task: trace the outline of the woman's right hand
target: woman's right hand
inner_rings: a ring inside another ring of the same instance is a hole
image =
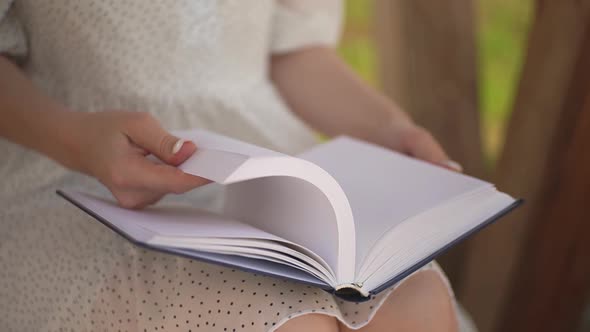
[[[87,174],[96,178],[108,188],[116,198],[121,206],[132,208],[140,208],[155,202],[168,193],[182,193],[210,182],[205,179],[187,174],[175,167],[182,163],[197,150],[193,142],[181,142],[169,133],[149,113],[121,111],[108,111],[93,113],[69,111],[61,104],[37,88],[11,61],[0,54],[0,139],[5,139],[43,154],[74,170]],[[146,157],[151,154],[160,159],[164,163],[157,163]]]
[[[157,120],[148,113],[121,111],[104,111],[95,113],[69,112],[67,133],[64,134],[65,148],[57,159],[63,164],[68,167],[94,177],[107,187],[115,197],[120,205],[127,208],[140,208],[156,202],[168,193],[180,194],[210,182],[206,179],[184,173],[176,167],[187,159],[197,150],[193,142],[181,140],[163,129]],[[163,162],[161,164],[146,157],[151,154],[155,156]]]

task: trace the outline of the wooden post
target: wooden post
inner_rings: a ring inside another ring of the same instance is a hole
[[[590,54],[587,49],[588,43],[589,1],[566,0],[554,1],[539,1],[534,25],[530,36],[526,60],[508,131],[505,147],[495,178],[500,189],[527,200],[521,209],[481,233],[470,244],[463,302],[473,315],[481,331],[564,331],[566,317],[579,313],[580,295],[575,297],[576,303],[561,310],[557,307],[564,304],[558,297],[571,295],[577,290],[585,289],[577,278],[582,276],[588,278],[587,266],[578,265],[583,247],[588,248],[588,210],[583,206],[582,197],[589,203],[588,182],[588,142],[590,138],[588,124],[589,109],[582,111],[583,95],[588,96],[590,73],[586,72]],[[523,245],[531,232],[528,246]],[[518,278],[514,288],[515,274]]]
[[[484,175],[481,152],[478,107],[476,63],[472,0],[451,0],[443,1],[421,0],[375,0],[376,30],[379,54],[381,81],[383,90],[403,108],[411,114],[417,123],[428,129],[442,144],[450,155],[464,166],[466,172],[480,177]],[[439,260],[454,285],[459,285],[465,246],[460,245]]]
[[[586,27],[585,37],[563,106],[557,130],[557,136],[550,149],[552,167],[547,168],[550,172],[545,177],[542,190],[539,194],[539,208],[533,212],[531,222],[534,226],[529,235],[523,253],[523,258],[516,269],[515,277],[516,281],[511,288],[500,326],[502,331],[574,331],[579,321],[590,290],[590,23]]]

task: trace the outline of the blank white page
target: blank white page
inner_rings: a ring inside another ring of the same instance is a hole
[[[195,251],[205,252],[210,251],[234,255],[249,256],[250,252],[257,250],[259,259],[267,259],[273,261],[281,261],[297,265],[301,268],[323,276],[326,281],[334,279],[333,274],[326,268],[327,264],[319,259],[314,262],[314,255],[304,248],[296,244],[290,244],[284,239],[226,216],[219,215],[178,203],[162,203],[140,210],[132,210],[119,207],[113,199],[89,194],[73,190],[62,190],[63,194],[71,200],[83,206],[102,221],[108,223],[116,229],[137,241],[172,251],[188,253],[193,257],[203,256]],[[218,255],[221,263],[234,264],[242,260],[225,255]],[[275,274],[283,274],[279,271],[292,271],[284,268],[277,269],[276,264],[256,263],[256,266],[272,266]],[[311,277],[303,278],[298,274],[293,274],[289,277],[305,280]]]
[[[223,213],[257,228],[308,248],[324,259],[342,280],[351,283],[354,276],[355,265],[351,257],[355,256],[354,226],[351,211],[346,198],[338,183],[320,167],[307,161],[202,130],[191,130],[175,132],[179,137],[195,141],[198,151],[179,167],[185,173],[203,177],[228,186],[226,192]]]
[[[357,247],[356,261],[357,271],[366,255],[374,243],[391,228],[408,218],[416,215],[460,195],[491,185],[486,182],[408,157],[386,149],[348,137],[340,137],[309,150],[299,156],[320,166],[334,177],[345,192],[352,209],[356,234]]]
[[[195,154],[178,167],[186,173],[206,178],[222,184],[226,184],[231,176],[237,172],[248,160],[255,158],[289,158],[289,156],[244,142],[217,134],[204,130],[188,130],[184,131],[175,131],[174,134],[181,138],[193,141],[197,146],[197,150]]]
[[[233,255],[228,255],[205,252],[199,252],[199,251],[171,248],[168,250],[184,255],[195,258],[216,263],[220,263],[241,268],[254,273],[261,273],[270,274],[279,277],[284,277],[294,279],[323,288],[330,288],[326,286],[331,286],[318,278],[308,273],[292,267],[282,264],[265,260]]]
[[[193,141],[197,145],[197,149],[201,148],[222,151],[244,155],[250,157],[266,157],[287,156],[284,154],[245,142],[232,138],[214,133],[206,130],[192,129],[193,130],[174,131],[173,133],[179,137]]]
[[[234,220],[230,218],[180,204],[160,204],[140,210],[126,209],[118,206],[114,200],[75,191],[63,190],[68,196],[117,228],[134,238],[143,242],[149,242],[149,238],[145,238],[144,233],[139,228],[150,232],[153,236],[157,235],[170,237],[205,238],[239,238],[271,240],[285,242],[284,239],[256,228],[250,225]]]

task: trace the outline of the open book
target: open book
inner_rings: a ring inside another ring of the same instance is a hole
[[[103,223],[138,245],[170,253],[308,283],[333,292],[344,299],[361,301],[397,282],[423,266],[455,243],[495,220],[518,205],[519,201],[497,191],[492,184],[405,156],[377,146],[347,137],[340,137],[319,145],[296,157],[286,155],[202,130],[176,132],[179,137],[195,141],[199,150],[178,168],[187,173],[203,177],[224,185],[222,213],[214,213],[183,204],[161,203],[143,210],[130,210],[118,207],[114,199],[73,190],[58,190],[59,194]]]

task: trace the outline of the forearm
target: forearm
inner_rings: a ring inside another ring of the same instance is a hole
[[[391,101],[363,82],[352,71],[331,49],[318,47],[272,57],[271,66],[271,77],[277,88],[292,110],[302,119],[317,130],[330,136],[345,134],[357,137],[385,145],[389,134],[390,124],[394,122],[411,122],[408,116],[403,112]]]
[[[40,91],[17,67],[4,57],[0,55],[0,120],[0,137],[37,151],[63,163],[68,164],[63,152],[70,147],[69,138],[73,128],[69,125],[72,119],[73,112],[69,112],[66,108]]]
[[[167,132],[149,113],[124,111],[74,112],[69,110],[37,89],[12,63],[0,55],[0,137],[35,150],[46,155],[67,167],[94,177],[108,188],[121,205],[125,207],[138,208],[154,203],[167,193],[182,193],[210,182],[202,178],[186,174],[175,167],[190,157],[196,149],[195,143],[182,141]],[[145,157],[149,154],[155,155],[165,164],[156,163]]]

